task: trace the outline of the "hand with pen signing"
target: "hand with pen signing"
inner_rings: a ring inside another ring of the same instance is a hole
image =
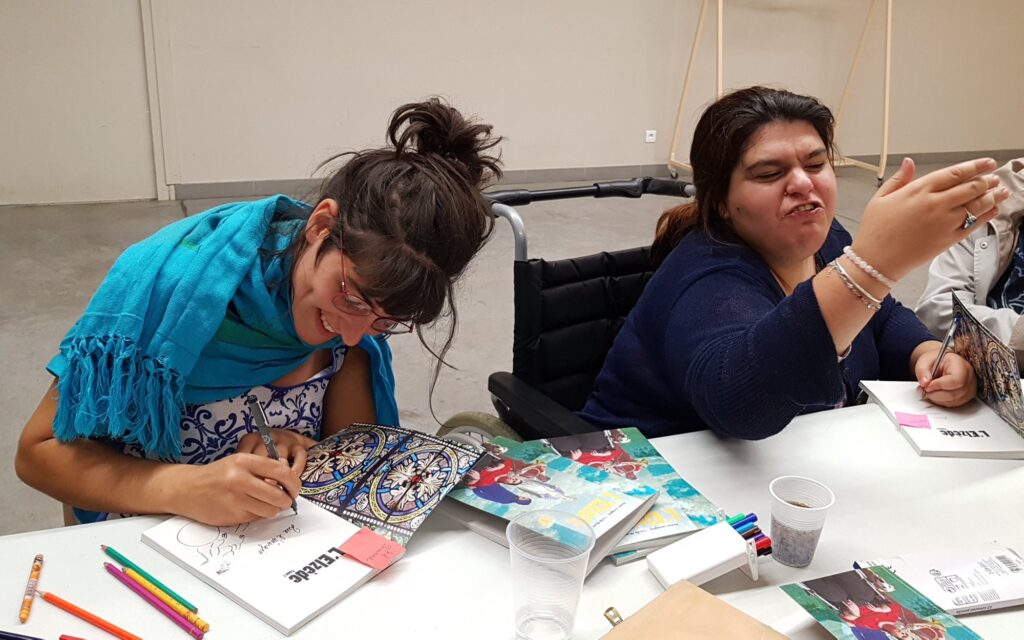
[[[279,456],[283,460],[288,460],[293,471],[300,475],[305,467],[307,456],[307,449],[316,445],[316,441],[295,432],[280,428],[270,429],[270,433]],[[258,432],[251,432],[242,437],[239,441],[236,453],[250,453],[255,455],[268,457],[268,451]]]
[[[282,511],[289,509],[300,488],[300,477],[284,459],[277,460],[249,453],[236,453],[206,465],[168,465],[168,471],[175,475],[164,484],[174,494],[169,497],[168,512],[179,514],[209,525],[220,526],[233,525],[276,516]]]
[[[974,398],[977,392],[977,379],[972,366],[962,357],[951,351],[947,351],[942,357],[937,374],[932,378],[932,370],[940,351],[939,342],[929,342],[919,347],[922,351],[915,361],[914,372],[926,399],[940,406],[951,407],[961,406]]]

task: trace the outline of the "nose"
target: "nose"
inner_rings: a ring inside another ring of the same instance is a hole
[[[805,196],[810,193],[813,187],[813,183],[809,175],[801,168],[796,168],[790,173],[786,188],[786,194],[792,196]]]
[[[347,346],[352,347],[358,345],[361,339],[366,335],[374,332],[371,326],[376,318],[374,315],[363,316],[359,316],[347,314],[340,314],[340,328],[342,341]]]

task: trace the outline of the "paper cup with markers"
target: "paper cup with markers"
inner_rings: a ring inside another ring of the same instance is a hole
[[[834,493],[821,482],[801,476],[781,476],[770,482],[769,489],[772,498],[771,517],[771,535],[773,550],[772,555],[777,562],[794,567],[807,567],[813,558],[827,514],[835,501]]]

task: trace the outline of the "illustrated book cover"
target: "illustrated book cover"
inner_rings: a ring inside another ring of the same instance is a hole
[[[405,546],[418,527],[439,503],[446,493],[455,487],[484,453],[478,448],[401,427],[355,424],[309,449],[300,495],[358,525],[368,527],[377,533]]]
[[[896,637],[917,640],[981,640],[980,636],[883,566],[855,570],[781,586],[782,590],[795,601],[834,637],[843,640],[891,640]]]
[[[473,471],[468,473],[460,486],[451,491],[444,505],[444,512],[472,530],[500,544],[507,545],[505,530],[508,521],[520,513],[540,509],[553,509],[577,515],[590,524],[597,538],[591,554],[588,573],[613,550],[626,533],[646,514],[660,493],[654,487],[552,454],[544,445],[515,442],[499,436],[483,446],[487,451]]]
[[[585,465],[636,481],[659,490],[659,496],[651,508],[615,547],[613,560],[617,564],[643,557],[654,550],[677,540],[689,533],[708,527],[719,521],[718,508],[694,487],[681,477],[637,428],[625,428],[545,439],[526,443],[530,445],[541,445],[549,449],[550,454],[540,453],[537,459],[549,459],[555,454]]]

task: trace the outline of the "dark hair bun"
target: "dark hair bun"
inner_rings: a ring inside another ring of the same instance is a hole
[[[480,185],[484,180],[501,176],[500,157],[485,153],[501,142],[502,138],[491,136],[491,125],[477,123],[464,117],[459,111],[436,96],[425,101],[406,104],[398,108],[392,116],[386,135],[398,154],[415,153],[425,156],[432,155],[453,165],[476,185]]]

